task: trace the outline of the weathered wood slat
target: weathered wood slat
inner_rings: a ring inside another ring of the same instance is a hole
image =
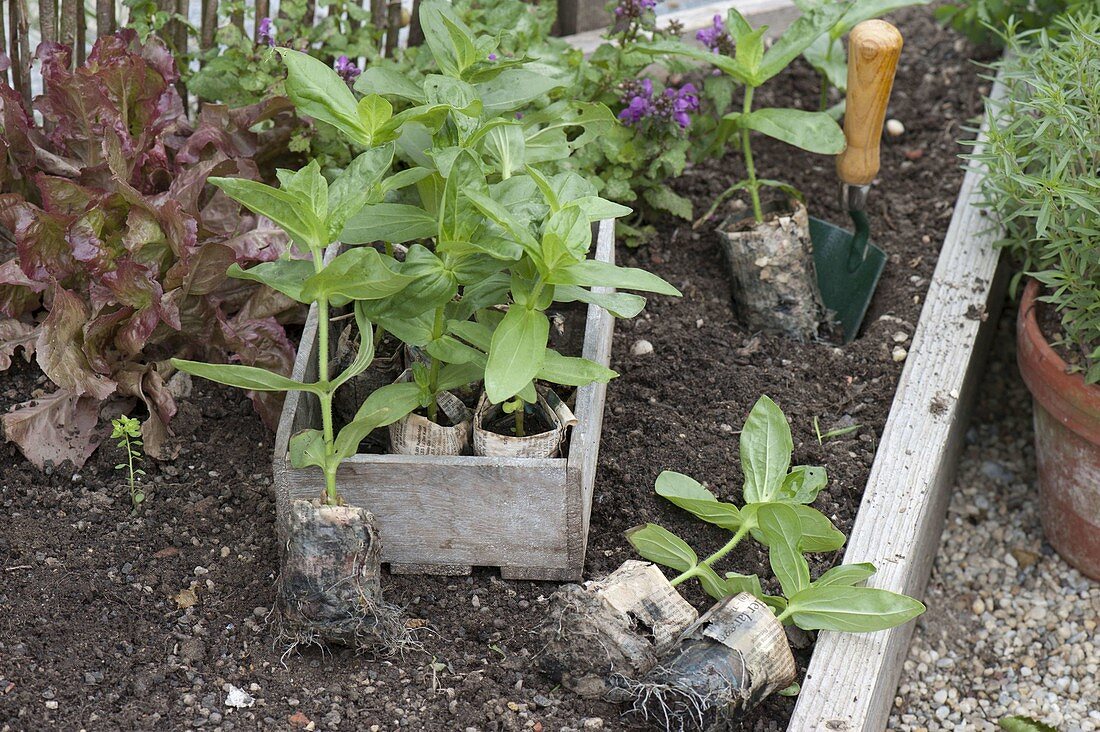
[[[106,35],[116,32],[116,10],[114,0],[96,0],[96,12],[97,38]]]
[[[603,412],[607,388],[607,384],[595,383],[578,389],[575,402],[575,412],[578,416],[578,424],[574,427],[570,443],[569,458],[570,475],[577,482],[570,492],[571,502],[568,508],[568,519],[572,541],[570,545],[571,565],[583,567],[602,428]],[[610,362],[614,318],[603,309],[592,305],[588,310],[582,356],[605,366]],[[595,258],[611,263],[615,262],[614,233],[615,221],[603,221],[599,225]],[[615,289],[596,287],[593,292],[610,293]]]
[[[937,551],[958,456],[963,443],[970,410],[1003,296],[1007,275],[992,244],[1000,236],[977,206],[981,169],[972,163],[967,171],[892,406],[844,559],[846,563],[872,561],[879,570],[868,585],[916,596],[922,595]],[[913,622],[894,629],[870,634],[820,633],[789,729],[798,732],[814,730],[875,732],[885,730],[913,629]],[[1005,90],[998,82],[990,95],[998,100]]]
[[[446,574],[467,573],[472,566],[499,566],[504,578],[566,581],[581,578],[606,384],[579,388],[574,409],[579,422],[573,429],[568,458],[537,459],[452,456],[357,455],[343,463],[337,477],[343,499],[371,510],[379,523],[384,559],[394,571]],[[290,438],[297,431],[320,424],[316,397],[294,392],[286,397],[275,444],[274,468],[280,532],[292,498],[312,499],[320,495],[324,481],[319,469],[291,469],[286,461]],[[583,355],[606,366],[610,358],[613,318],[600,307],[588,306]],[[307,319],[293,373],[295,380],[313,381],[317,375],[314,352],[318,328],[315,306]],[[614,222],[600,223],[595,256],[604,261],[614,260]],[[334,257],[338,248],[332,247],[326,256]]]

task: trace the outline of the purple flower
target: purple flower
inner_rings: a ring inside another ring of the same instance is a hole
[[[668,87],[661,94],[654,96],[652,80],[648,79],[625,81],[621,86],[621,101],[624,106],[617,116],[627,126],[635,125],[647,120],[653,120],[676,123],[681,129],[686,129],[691,123],[690,113],[698,111],[700,107],[697,89],[690,82],[679,88]]]
[[[716,14],[713,18],[711,27],[700,30],[696,33],[696,39],[713,52],[718,52],[731,40],[726,27],[721,16]]]
[[[335,70],[345,82],[351,83],[361,74],[361,70],[353,63],[349,59],[345,54],[339,57],[334,66]]]
[[[260,20],[258,27],[257,43],[262,45],[275,46],[273,23],[270,17],[265,17]]]
[[[497,58],[497,54],[494,53],[490,53],[487,57],[489,61],[496,61],[498,57]]]
[[[633,96],[625,108],[619,113],[618,117],[625,125],[632,125],[638,123],[651,114],[653,110],[651,102],[647,98],[640,96]]]
[[[657,4],[657,0],[619,0],[618,4],[614,9],[614,14],[619,18],[635,19],[640,18],[648,12],[653,10]]]

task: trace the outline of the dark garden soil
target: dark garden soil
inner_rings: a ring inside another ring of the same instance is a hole
[[[622,728],[621,708],[580,700],[541,677],[530,662],[540,648],[532,629],[541,621],[553,584],[499,580],[497,571],[482,569],[469,578],[385,577],[385,594],[419,624],[423,650],[387,658],[307,651],[282,658],[262,617],[272,602],[277,560],[270,469],[272,441],[241,394],[196,382],[174,460],[149,465],[152,487],[145,510],[131,516],[124,480],[112,467],[119,457],[108,442],[79,472],[63,466],[44,475],[27,464],[11,444],[0,445],[0,730],[343,729],[460,730]],[[586,575],[599,576],[633,556],[621,532],[644,521],[657,521],[691,541],[700,553],[717,548],[723,537],[653,496],[653,480],[662,469],[678,469],[706,482],[722,497],[739,501],[738,428],[759,394],[770,394],[794,424],[795,463],[827,466],[831,484],[816,504],[843,530],[850,530],[903,364],[892,354],[912,335],[961,179],[956,140],[978,112],[984,87],[963,43],[937,26],[926,11],[897,14],[907,42],[889,115],[904,121],[906,133],[884,145],[882,182],[871,195],[874,240],[891,255],[861,339],[843,349],[826,342],[801,344],[744,331],[733,318],[716,236],[673,222],[660,223],[658,240],[644,250],[619,250],[620,262],[652,268],[684,291],[683,300],[653,298],[643,318],[618,324],[612,365],[623,374],[609,386]],[[806,193],[814,214],[841,224],[831,160],[760,142],[755,146],[762,176],[791,180]],[[731,155],[691,170],[676,186],[702,209],[740,170],[739,156]],[[773,103],[812,106],[817,98],[817,77],[798,65],[766,95]],[[19,363],[0,381],[0,408],[6,408],[46,385],[36,368]],[[783,728],[794,701],[777,697],[751,716],[744,729]],[[763,554],[746,546],[723,568],[768,574]],[[251,708],[229,709],[225,704],[230,683],[256,698]],[[858,423],[859,430],[818,444],[813,419],[824,431]],[[634,357],[631,347],[644,338],[654,352]],[[686,597],[703,610],[708,603],[695,586]],[[815,574],[838,560],[836,555],[814,559]],[[810,648],[797,653],[804,669]]]

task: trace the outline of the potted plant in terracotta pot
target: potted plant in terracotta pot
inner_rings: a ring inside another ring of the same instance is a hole
[[[988,145],[974,156],[988,167],[983,186],[984,201],[1006,232],[1004,243],[1024,264],[1013,285],[1023,287],[1017,329],[1019,369],[1033,397],[1042,522],[1049,541],[1066,560],[1091,577],[1100,578],[1100,245],[1100,180],[1096,178],[1097,130],[1100,125],[1100,71],[1094,60],[1100,52],[1100,14],[1092,11],[1064,17],[1049,30],[1008,35],[1010,51],[999,74],[1007,87],[1004,102],[990,105],[991,125]]]

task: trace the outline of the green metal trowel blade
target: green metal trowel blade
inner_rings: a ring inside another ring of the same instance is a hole
[[[836,321],[841,325],[845,344],[856,337],[886,262],[886,253],[867,240],[867,222],[863,212],[852,212],[857,225],[857,234],[815,218],[810,218],[810,231],[814,252],[814,259],[819,287],[825,307],[834,312]]]

